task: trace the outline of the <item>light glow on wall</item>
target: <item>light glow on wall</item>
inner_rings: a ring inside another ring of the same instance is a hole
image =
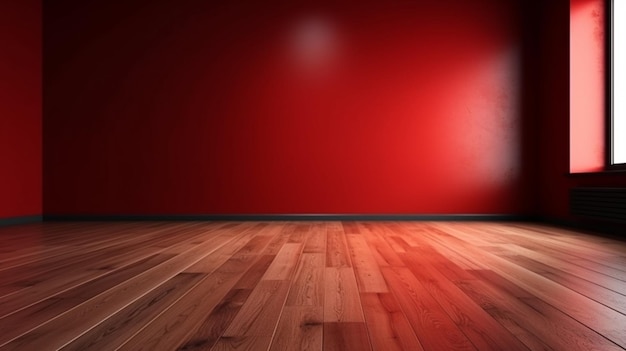
[[[614,164],[626,163],[626,67],[624,64],[626,61],[626,1],[613,1],[613,101],[613,123],[612,127],[613,137],[613,149],[612,160]]]
[[[510,47],[486,57],[471,70],[458,77],[459,89],[452,94],[459,104],[451,104],[450,114],[456,117],[448,127],[451,137],[449,142],[457,146],[460,157],[455,165],[473,169],[472,174],[461,177],[460,181],[468,181],[474,184],[480,183],[495,187],[502,187],[512,183],[521,175],[521,133],[520,116],[521,106],[520,95],[521,69],[520,52],[518,48]]]
[[[291,32],[291,48],[298,66],[306,70],[315,72],[328,67],[337,56],[338,44],[337,32],[330,20],[322,16],[310,16],[297,21]]]

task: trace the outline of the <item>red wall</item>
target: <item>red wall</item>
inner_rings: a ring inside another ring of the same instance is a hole
[[[37,0],[9,0],[0,2],[0,219],[5,218],[36,215],[42,215],[42,165],[41,72],[41,2]]]
[[[537,55],[524,53],[523,25],[521,1],[484,0],[392,1],[344,1],[338,6],[310,0],[296,6],[284,1],[225,2],[144,0],[128,2],[64,0],[45,3],[45,183],[45,214],[402,213],[530,213],[534,208],[534,157],[525,146],[536,140],[521,115],[530,110],[524,58]]]
[[[539,87],[540,118],[539,129],[540,133],[539,144],[541,149],[539,169],[540,173],[539,202],[538,213],[547,218],[569,221],[577,221],[569,215],[569,190],[576,186],[595,187],[626,187],[626,173],[615,172],[570,174],[570,85],[580,81],[580,77],[570,80],[570,74],[588,76],[589,72],[570,71],[570,16],[578,15],[577,9],[590,3],[597,3],[602,0],[572,0],[570,8],[570,0],[556,0],[545,3],[542,9],[541,29],[544,34],[541,38],[541,47],[542,57],[539,70],[543,83]],[[590,85],[573,87],[573,91],[588,90],[586,96],[587,102],[597,108],[582,116],[589,122],[600,122],[597,117],[602,114],[603,108],[602,100],[605,96],[597,94],[595,85]],[[597,51],[602,41],[586,41],[590,47],[571,46],[573,56],[580,55],[575,50],[588,51]],[[592,147],[598,140],[578,139],[574,137],[573,142]],[[595,69],[595,73],[600,76],[605,72]],[[583,156],[583,162],[590,159],[588,154]],[[595,33],[601,37],[604,33]],[[578,102],[572,101],[574,107]],[[588,16],[594,16],[592,11]]]

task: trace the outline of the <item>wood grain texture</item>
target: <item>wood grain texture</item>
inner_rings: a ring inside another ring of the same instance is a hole
[[[496,320],[506,328],[525,344],[530,350],[544,350],[548,349],[561,350],[621,350],[621,348],[590,329],[582,326],[572,318],[564,314],[550,316],[546,313],[533,307],[523,301],[531,301],[531,295],[524,291],[519,291],[516,286],[498,275],[487,272],[476,272],[477,276],[483,276],[485,280],[475,279],[455,282],[462,290]],[[524,323],[520,321],[528,321]]]
[[[325,223],[319,222],[312,224],[306,237],[305,245],[303,251],[305,253],[325,253],[326,249],[327,229]]]
[[[326,242],[327,244],[326,250],[327,260],[327,267],[351,267],[350,257],[347,249],[346,236],[340,226],[332,227],[329,226]]]
[[[166,308],[186,293],[202,278],[203,274],[191,273],[181,273],[161,285],[90,330],[61,349],[66,351],[73,350],[115,350],[127,340],[140,330],[145,324],[153,319]]]
[[[323,349],[326,351],[333,351],[356,350],[366,351],[371,350],[371,345],[369,341],[367,328],[366,328],[365,323],[351,322],[330,322],[328,323],[324,323],[324,340]]]
[[[347,237],[348,245],[352,263],[356,274],[357,281],[360,291],[364,292],[383,293],[388,292],[388,288],[384,279],[370,249],[362,235],[354,234],[349,234]]]
[[[286,243],[280,250],[273,261],[270,265],[262,278],[264,280],[288,280],[294,272],[297,263],[302,250],[302,244],[298,243]]]
[[[316,306],[323,307],[324,299],[324,289],[325,255],[322,253],[302,253],[300,261],[288,296],[287,303],[288,306]]]
[[[227,337],[221,338],[219,342],[209,350],[213,351],[267,351],[269,345],[270,345],[272,337],[268,336],[262,336],[252,335],[254,336],[240,337]]]
[[[0,228],[0,350],[405,350],[592,350],[625,351],[626,343],[626,242],[536,223],[452,222],[334,222],[168,222],[52,223]]]
[[[75,338],[76,334],[80,335],[146,293],[157,287],[210,253],[219,248],[219,244],[210,239],[183,253],[174,257],[139,274],[134,277],[112,287],[106,291],[31,330],[3,346],[6,349],[40,349],[61,347]]]
[[[0,297],[0,316],[39,301],[46,297],[89,281],[154,253],[153,249],[146,246],[159,242],[159,238],[166,242],[167,237],[159,237],[155,238],[140,235],[128,241],[125,237],[119,238],[121,242],[114,245],[96,246],[90,248],[84,247],[80,255],[71,255],[66,260],[57,258],[44,260],[24,266],[17,267],[18,271],[10,270],[2,272],[10,278],[17,276],[22,278],[18,281],[9,285],[0,283],[2,292],[14,292],[18,294]],[[172,240],[171,244],[181,244]],[[192,227],[189,234],[194,233]]]
[[[323,342],[323,311],[322,307],[312,306],[288,306],[285,307],[276,330],[276,334],[273,339],[270,350],[279,350],[288,351],[292,350],[313,351],[318,351],[322,350]]]
[[[362,293],[361,298],[367,326],[374,351],[412,350],[419,351],[423,349],[395,297],[390,293],[374,294],[376,293]]]
[[[481,255],[480,258],[483,263],[535,296],[563,310],[567,310],[570,315],[584,324],[604,335],[622,347],[626,347],[626,335],[622,326],[626,325],[626,316],[620,313],[569,289],[541,275],[524,268],[506,259],[480,249],[465,241],[456,250],[463,250],[470,255]],[[461,239],[471,237],[468,233],[456,231],[455,235]]]
[[[391,290],[401,305],[420,342],[425,350],[477,350],[470,341],[438,303],[428,292],[422,284],[411,272],[408,268],[382,268],[383,274]]]
[[[433,266],[417,257],[428,257],[428,250],[422,249],[412,250],[411,254],[401,255],[416,278],[428,292],[439,304],[446,313],[478,350],[528,350],[521,341],[511,334],[499,323],[492,318],[472,300]]]
[[[196,331],[191,335],[188,336],[182,345],[178,350],[205,350],[214,346],[241,308],[251,293],[250,289],[233,289],[227,294],[211,312]]]
[[[275,329],[284,305],[289,286],[288,281],[272,280],[261,280],[235,318],[223,334],[226,337],[237,337],[254,335],[259,336],[272,336]]]
[[[14,313],[6,316],[0,320],[0,330],[4,331],[0,337],[0,342],[5,342],[12,339],[45,322],[87,301],[91,298],[107,290],[110,286],[114,286],[123,282],[146,270],[151,268],[173,257],[169,255],[155,255],[146,259],[140,261],[125,268],[89,282],[75,288],[53,296]]]
[[[187,339],[200,327],[205,319],[231,290],[237,281],[254,262],[256,257],[252,255],[232,257],[215,271],[196,285],[185,295],[173,304],[138,333],[124,343],[119,350],[155,350],[159,348],[168,349],[175,349],[182,343],[186,343]]]
[[[364,322],[364,319],[358,289],[354,272],[351,268],[341,268],[327,267],[325,270],[324,316],[324,322]]]

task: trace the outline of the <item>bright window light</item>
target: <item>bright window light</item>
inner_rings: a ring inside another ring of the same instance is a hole
[[[613,83],[612,100],[613,107],[612,116],[612,164],[626,164],[626,0],[613,0],[613,26],[612,45],[613,49],[612,68],[612,85]]]

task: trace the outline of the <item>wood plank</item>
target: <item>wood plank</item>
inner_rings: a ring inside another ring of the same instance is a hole
[[[267,270],[275,259],[276,255],[261,255],[257,260],[253,266],[241,277],[235,285],[233,289],[245,289],[252,290],[258,283],[265,274]]]
[[[31,282],[30,285],[0,298],[0,318],[3,318],[39,303],[43,303],[46,298],[53,296],[106,276],[126,266],[135,264],[137,259],[141,261],[154,256],[146,256],[151,252],[146,252],[145,255],[130,255],[117,264],[118,268],[110,267],[94,267],[94,264],[63,268],[58,270],[56,276]],[[173,257],[160,254],[159,257]],[[67,275],[61,275],[64,271]]]
[[[254,262],[257,256],[252,255],[234,256],[196,285],[185,295],[177,301],[119,348],[119,350],[141,350],[174,349],[187,342],[190,337],[197,331],[199,327],[206,323],[206,319],[231,290],[237,281]]]
[[[626,281],[622,284],[618,284],[609,281],[606,285],[614,286],[615,290],[611,290],[587,280],[536,261],[529,258],[517,255],[510,256],[501,256],[524,267],[576,292],[626,315],[626,285]],[[608,281],[612,279],[607,277]]]
[[[525,239],[529,237],[534,236],[538,233],[546,234],[543,240],[544,246],[570,254],[574,254],[582,258],[586,258],[601,263],[604,258],[610,258],[616,256],[623,256],[624,252],[624,242],[617,241],[604,238],[601,243],[593,237],[585,236],[585,240],[580,240],[580,236],[571,231],[553,227],[548,228],[541,226],[527,224],[524,228],[519,226],[506,228],[511,233],[522,236]],[[503,228],[497,228],[498,231],[502,232]]]
[[[211,312],[194,333],[186,337],[179,348],[181,350],[206,350],[214,347],[219,339],[247,299],[252,291],[248,289],[231,289],[228,293]]]
[[[86,266],[93,270],[106,268],[116,260],[116,256],[111,254],[112,251],[122,255],[134,249],[141,249],[145,248],[140,237],[132,245],[126,240],[96,251],[85,252],[81,251],[75,255],[64,255],[60,257],[55,256],[51,258],[38,261],[32,264],[15,267],[0,272],[0,286],[7,287],[9,281],[14,281],[15,277],[20,277],[20,280],[14,285],[15,289],[31,286],[45,280],[49,280],[62,275],[70,268],[81,269]],[[121,249],[121,253],[116,251]]]
[[[333,229],[329,228],[327,234],[327,242],[326,253],[327,261],[326,263],[327,267],[352,267],[350,260],[345,236],[341,228]]]
[[[417,279],[408,268],[396,267],[383,267],[381,270],[391,290],[394,294],[425,351],[451,350],[477,350],[459,328],[441,308],[437,301],[429,294],[425,288]]]
[[[221,338],[217,344],[209,350],[213,351],[267,351],[272,339],[272,336],[264,336],[250,335],[252,336],[240,337],[227,337]]]
[[[451,250],[449,246],[437,240],[433,240],[431,236],[428,227],[422,230],[421,230],[419,234],[411,233],[407,234],[413,237],[421,242],[421,245],[425,245],[431,247],[443,256],[448,260],[452,262],[457,266],[464,270],[477,269],[481,269],[482,265],[474,260],[470,259],[459,254],[453,250]]]
[[[517,230],[516,235],[521,232],[525,235],[517,235],[521,238],[517,240],[512,240],[504,245],[513,245],[519,249],[534,252],[534,255],[539,255],[568,263],[578,270],[588,270],[615,278],[626,282],[626,274],[625,267],[626,259],[612,253],[606,253],[593,255],[588,252],[581,251],[576,247],[577,251],[560,247],[554,243],[550,246],[545,243],[527,239],[531,235],[526,231]],[[612,245],[607,245],[622,251],[626,250],[625,245],[616,244],[612,242]],[[562,241],[568,238],[561,236],[558,238]]]
[[[496,287],[500,290],[507,292],[507,294],[512,296],[518,299],[529,298],[535,297],[534,295],[524,289],[506,278],[495,272],[491,270],[473,270],[468,273],[474,275],[478,279],[484,282],[488,282],[488,284]]]
[[[414,250],[416,254],[400,254],[415,277],[437,302],[476,348],[480,350],[517,350],[522,351],[527,350],[523,343],[496,321],[478,305],[442,274],[431,265],[420,258],[428,255],[428,250],[423,248]]]
[[[241,277],[229,292],[217,305],[206,319],[204,319],[196,331],[184,339],[180,348],[186,350],[215,348],[218,341],[248,298],[252,291],[258,284],[267,268],[271,263],[275,256],[271,255],[261,255],[247,270]],[[228,347],[232,346],[230,342],[222,343],[220,347]]]
[[[366,322],[372,345],[374,351],[393,351],[395,350],[418,351],[423,349],[394,296],[390,293],[362,293],[361,296]]]
[[[295,229],[294,224],[288,225],[279,222],[270,224],[271,230],[270,235],[274,235],[274,238],[270,242],[267,247],[264,247],[263,254],[270,255],[276,255],[280,250],[285,243],[287,243],[288,239],[291,234]]]
[[[322,307],[324,300],[324,287],[325,255],[322,253],[302,253],[300,260],[286,303],[287,306],[315,306]]]
[[[195,273],[182,273],[175,276],[139,299],[85,333],[61,349],[65,351],[74,350],[78,351],[89,350],[115,350],[136,333],[146,324],[182,296],[205,275]]]
[[[361,232],[372,252],[372,254],[376,262],[379,267],[398,266],[404,266],[404,264],[395,251],[380,234],[375,233],[368,229],[364,227],[361,230]]]
[[[30,349],[59,348],[85,332],[124,307],[179,273],[216,249],[216,244],[212,241],[200,245],[182,255],[177,256],[100,294],[86,302],[45,323],[3,346],[4,349]]]
[[[84,235],[97,235],[89,237],[91,240],[79,245],[73,241],[61,246],[51,246],[57,249],[54,255],[38,255],[37,259],[22,265],[13,263],[13,265],[3,264],[0,268],[0,284],[5,284],[4,276],[10,279],[19,275],[23,280],[32,279],[39,274],[43,274],[61,267],[73,266],[82,262],[94,261],[95,256],[106,257],[128,252],[133,249],[144,247],[151,243],[155,243],[164,237],[174,237],[177,232],[186,235],[193,231],[198,225],[180,224],[176,226],[154,229],[150,226],[141,230],[123,230],[119,232],[110,230],[100,233],[89,233]],[[44,245],[51,245],[47,237]],[[99,235],[105,235],[103,239]]]
[[[357,222],[349,221],[345,222],[342,222],[343,231],[347,234],[361,234],[361,228]]]
[[[353,350],[573,350],[626,350],[623,328],[626,323],[626,243],[564,229],[526,223],[454,222],[156,222],[47,223],[9,230],[0,227],[0,285],[0,338],[0,350],[46,349],[87,350],[267,350],[272,349]]]
[[[300,255],[302,250],[302,243],[285,243],[282,247],[269,267],[262,278],[262,280],[286,280],[290,278],[295,270]]]
[[[292,350],[313,351],[321,351],[323,342],[323,308],[316,306],[289,306],[284,308],[274,337],[271,345],[270,350],[275,351],[281,350],[288,351]]]
[[[244,240],[249,239],[244,245],[240,247],[236,250],[236,254],[240,255],[244,255],[259,254],[270,242],[276,235],[269,234],[251,233],[251,238],[241,238]]]
[[[278,280],[261,280],[248,299],[222,336],[227,337],[262,336],[272,336],[275,329],[284,305],[289,288],[289,282]]]
[[[297,243],[304,244],[310,231],[311,225],[312,224],[306,223],[298,223],[295,227],[289,238],[287,242],[290,243]]]
[[[325,270],[324,317],[324,322],[364,322],[360,299],[355,276],[352,268],[341,268],[327,267]]]
[[[620,326],[626,325],[626,316],[618,312],[585,297],[529,270],[523,268],[507,260],[487,252],[482,251],[470,245],[460,245],[454,249],[459,252],[481,258],[482,262],[488,265],[495,271],[531,293],[536,297],[549,303],[573,317],[611,340],[626,349],[626,334]]]
[[[406,252],[406,247],[409,245],[403,245],[393,238],[396,237],[396,233],[392,230],[384,225],[378,223],[375,224],[369,224],[369,228],[374,232],[378,233],[385,242],[391,247],[394,252],[398,253],[402,253]]]
[[[64,263],[60,266],[46,268],[47,271],[38,273],[35,279],[27,283],[27,286],[22,289],[18,290],[18,294],[7,295],[0,298],[0,317],[29,306],[56,294],[105,275],[117,269],[165,250],[161,249],[153,249],[143,245],[139,242],[134,244],[132,250],[123,250],[119,253],[113,255],[107,251],[103,254],[90,256],[86,255],[85,259],[79,262],[71,261],[72,265]],[[195,240],[195,235],[200,234],[194,231],[190,231],[183,234],[189,238],[184,240],[179,237],[175,246],[183,245],[191,240]],[[216,246],[231,234],[220,237],[214,238]]]
[[[617,292],[626,291],[626,281],[611,276],[610,272],[615,270],[610,267],[604,267],[596,270],[587,268],[590,265],[582,266],[580,260],[573,260],[571,257],[567,258],[551,256],[544,253],[539,252],[517,245],[508,244],[500,246],[506,251],[497,255],[511,260],[518,257],[531,260],[544,267],[552,267],[568,275],[572,275]],[[598,266],[593,264],[594,269]],[[521,264],[521,262],[516,263]]]
[[[327,236],[327,231],[325,223],[316,223],[311,226],[310,231],[307,233],[305,245],[303,251],[305,253],[325,253],[327,244],[326,242]]]
[[[622,349],[595,332],[566,315],[562,313],[548,315],[554,311],[543,311],[523,302],[533,299],[532,295],[499,276],[482,272],[476,272],[478,276],[489,278],[484,280],[467,280],[457,281],[456,285],[462,290],[496,320],[518,338],[531,350],[544,350],[548,349],[580,351],[587,350],[606,350],[617,351]]]
[[[422,246],[424,242],[421,238],[422,233],[428,230],[427,224],[423,223],[411,223],[414,225],[409,226],[404,223],[393,222],[388,225],[389,229],[393,230],[397,237],[403,240],[407,248],[417,248]]]
[[[0,255],[0,271],[47,260],[52,260],[56,257],[62,257],[66,258],[125,241],[132,241],[139,237],[143,238],[153,236],[160,232],[170,232],[175,228],[180,228],[187,224],[180,224],[176,227],[166,226],[162,223],[140,225],[136,223],[123,226],[113,225],[99,228],[95,234],[93,229],[87,233],[81,232],[81,236],[72,231],[63,232],[63,236],[68,238],[63,244],[54,244],[49,242],[50,231],[38,233],[38,237],[24,238],[14,243],[3,241],[3,249],[10,250],[4,255]],[[130,231],[136,235],[129,236]],[[33,240],[29,244],[28,240]]]
[[[42,324],[75,307],[112,287],[117,285],[158,265],[172,258],[170,255],[154,255],[130,265],[124,268],[59,294],[53,296],[28,307],[6,316],[0,319],[0,330],[4,330],[0,337],[0,344],[3,344]]]
[[[347,240],[352,264],[353,264],[356,275],[359,291],[363,292],[382,293],[388,292],[388,288],[385,281],[366,241],[360,234],[347,234]]]
[[[249,245],[252,240],[262,231],[265,226],[264,224],[257,224],[246,228],[237,236],[192,265],[184,270],[185,272],[192,273],[210,273],[223,264],[232,257],[238,255],[245,255],[251,252],[256,252],[256,248],[252,249]],[[221,237],[211,238],[217,245],[221,241]],[[232,238],[228,235],[224,235],[225,238]],[[254,242],[255,246],[259,242]]]
[[[324,325],[324,345],[323,349],[326,351],[334,351],[357,350],[364,351],[371,350],[371,344],[370,344],[365,323],[351,322],[326,322]]]
[[[535,297],[527,299],[521,299],[524,303],[530,306],[544,316],[550,321],[552,329],[561,330],[577,331],[577,333],[571,333],[569,345],[576,343],[576,348],[584,349],[580,346],[584,346],[588,350],[619,350],[621,345],[617,345],[609,340],[600,336],[587,327],[583,326],[580,322],[564,313],[553,306],[540,299]],[[623,334],[624,332],[624,324],[615,327]],[[575,349],[572,345],[570,349]]]

